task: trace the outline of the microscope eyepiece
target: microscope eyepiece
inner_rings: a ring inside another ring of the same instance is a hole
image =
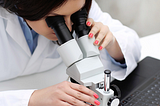
[[[50,16],[46,18],[46,22],[48,26],[49,27],[54,28],[56,26],[58,25],[56,24],[65,23],[65,21],[63,17],[64,16]]]
[[[71,34],[71,33],[68,28],[66,24],[65,25],[65,21],[63,17],[64,16],[50,16],[46,18],[46,22],[49,28],[50,26],[54,31],[58,39],[58,42],[61,44],[63,44],[68,41],[74,38],[73,37]]]
[[[85,8],[75,13],[71,16],[71,19],[75,26],[75,31],[77,35],[79,38],[85,35],[89,35],[88,34],[90,30],[90,27],[87,26],[86,23],[88,15],[86,9]]]

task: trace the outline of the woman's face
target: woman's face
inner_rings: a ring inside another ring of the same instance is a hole
[[[70,31],[72,30],[72,23],[70,18],[72,14],[76,12],[81,9],[84,5],[85,4],[85,0],[67,0],[67,2],[63,5],[57,9],[56,10],[52,10],[47,16],[53,16],[60,15],[64,16],[65,22]],[[53,30],[47,26],[47,25],[44,17],[43,19],[41,19],[37,21],[32,21],[26,20],[27,24],[35,31],[41,35],[42,35],[51,40],[54,41],[58,40]]]

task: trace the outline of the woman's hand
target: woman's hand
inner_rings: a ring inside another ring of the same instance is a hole
[[[124,58],[118,43],[116,39],[113,35],[111,31],[110,31],[108,26],[104,25],[102,24],[104,23],[98,22],[94,22],[94,20],[90,18],[89,18],[86,23],[88,27],[89,25],[91,28],[91,30],[89,34],[89,38],[93,38],[91,37],[95,36],[95,40],[94,45],[95,45],[99,46],[99,50],[102,50],[103,48],[107,48],[106,49],[111,56],[112,57],[116,60],[121,62],[121,60],[122,62]]]
[[[77,84],[65,81],[63,82],[58,84],[44,89],[34,91],[30,99],[29,104],[28,106],[74,106],[89,106],[91,105],[84,103],[86,102],[92,104],[96,106],[100,105],[100,102],[97,100],[98,96],[96,93],[89,89],[84,86]]]

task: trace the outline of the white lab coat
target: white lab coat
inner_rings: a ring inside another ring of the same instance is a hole
[[[40,35],[38,39],[37,47],[32,56],[28,46],[22,30],[17,17],[16,15],[10,13],[4,9],[0,7],[0,81],[1,81],[14,78],[20,76],[27,75],[40,72],[49,70],[53,68],[63,61],[62,60],[56,50],[58,46],[43,36]],[[140,50],[141,48],[138,35],[132,30],[124,26],[118,21],[111,18],[109,14],[105,13],[102,12],[95,1],[93,0],[93,1],[89,15],[89,18],[93,18],[95,20],[93,21],[101,22],[106,25],[110,27],[109,28],[113,34],[116,38],[119,44],[124,55],[124,57],[126,61],[127,68],[122,68],[117,65],[113,64],[110,59],[108,54],[107,54],[106,50],[102,50],[100,56],[105,68],[108,69],[112,70],[112,76],[117,79],[119,80],[123,80],[127,75],[131,73],[134,68],[136,67],[140,57]],[[34,90],[20,90],[16,91],[6,91],[0,92],[0,105],[3,106],[27,106],[30,96]],[[63,74],[67,74],[65,73],[60,73]],[[59,76],[61,75],[56,75]]]

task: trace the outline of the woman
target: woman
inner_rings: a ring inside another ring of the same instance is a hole
[[[140,57],[140,44],[138,36],[134,31],[124,26],[118,21],[111,18],[109,14],[102,12],[94,0],[48,0],[50,1],[42,0],[2,0],[0,3],[2,7],[0,7],[0,62],[0,81],[1,81],[17,77],[18,76],[26,75],[40,72],[48,70],[53,68],[61,62],[59,55],[55,49],[59,46],[51,41],[57,41],[57,38],[53,30],[48,27],[45,21],[46,17],[60,15],[64,17],[66,24],[70,31],[72,31],[72,23],[70,18],[72,14],[84,8],[88,9],[89,17],[86,24],[92,28],[88,35],[90,39],[95,36],[96,38],[94,45],[98,46],[101,53],[100,56],[105,68],[112,70],[112,76],[117,79],[122,80],[135,68]],[[62,82],[56,81],[59,83],[45,89],[37,90],[9,91],[4,91],[0,93],[0,104],[9,106],[51,106],[69,106],[76,105],[80,106],[89,105],[84,103],[87,102],[94,105],[100,105],[100,102],[96,100],[98,97],[98,95],[92,91],[81,85],[71,83],[67,81]],[[7,99],[9,97],[13,98]]]

